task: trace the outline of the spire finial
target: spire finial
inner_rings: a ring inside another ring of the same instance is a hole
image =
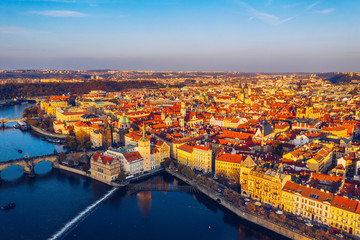
[[[145,123],[143,123],[142,136],[143,139],[145,139],[145,133],[146,135],[145,128]]]

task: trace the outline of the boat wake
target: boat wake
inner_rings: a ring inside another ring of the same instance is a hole
[[[58,239],[63,236],[67,233],[77,224],[82,220],[93,210],[100,204],[112,195],[117,189],[118,188],[115,188],[111,190],[105,195],[100,199],[88,207],[83,211],[75,217],[69,222],[60,230],[53,235],[49,240],[54,240]]]

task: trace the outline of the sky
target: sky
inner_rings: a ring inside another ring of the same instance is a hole
[[[360,0],[199,0],[0,0],[0,70],[27,69],[82,69],[144,70],[165,71],[226,71],[249,72],[295,72],[360,71]]]

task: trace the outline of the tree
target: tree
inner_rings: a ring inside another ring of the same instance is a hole
[[[272,153],[276,154],[280,156],[282,156],[283,152],[283,147],[280,141],[278,140],[274,140],[272,143]]]
[[[219,173],[216,173],[216,176],[219,182],[225,184],[227,181],[228,180],[225,174],[221,172],[217,172]]]
[[[75,163],[73,159],[70,159],[68,162],[68,166],[70,167],[74,167],[75,165]]]
[[[76,132],[76,136],[77,150],[79,150],[90,149],[92,145],[89,134],[82,130],[80,130]]]
[[[255,212],[256,211],[256,207],[252,202],[248,202],[248,203],[245,208],[247,208],[245,209],[249,212]]]
[[[163,162],[163,166],[165,167],[169,167],[170,165],[173,161],[172,162],[171,158],[165,158]]]
[[[170,169],[174,169],[175,168],[175,164],[173,162],[172,160],[169,166]]]
[[[118,176],[118,180],[123,181],[126,179],[126,176],[124,172],[122,171],[121,170]]]
[[[62,163],[66,160],[66,154],[64,152],[60,152],[59,157],[59,162]]]
[[[65,148],[69,148],[72,152],[73,151],[77,149],[77,144],[76,140],[74,136],[66,136],[64,140],[63,144]]]

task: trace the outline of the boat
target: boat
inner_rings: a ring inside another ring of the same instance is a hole
[[[61,140],[57,139],[52,139],[48,138],[47,141],[53,143],[61,143]]]
[[[16,150],[19,152],[17,153],[21,153],[24,152],[20,149]]]
[[[15,207],[16,205],[16,204],[12,202],[13,203],[10,203],[6,205],[1,207],[2,210],[9,210]]]
[[[23,105],[30,103],[26,101],[24,102],[20,103]]]

